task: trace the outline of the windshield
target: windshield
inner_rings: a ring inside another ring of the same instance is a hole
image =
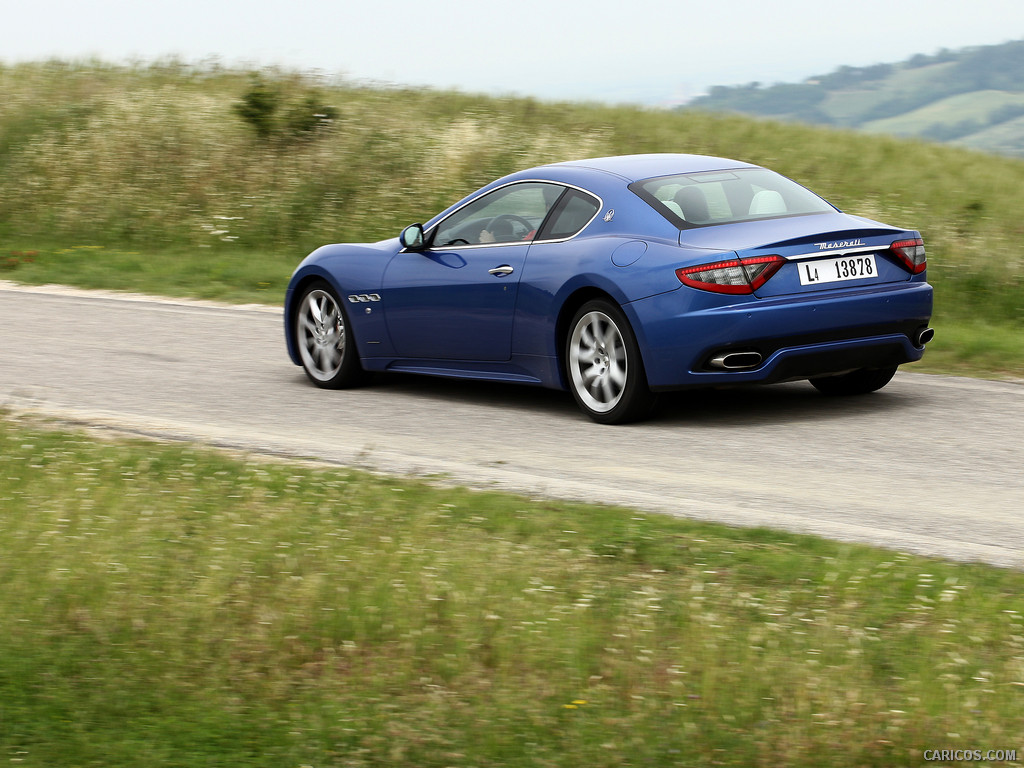
[[[837,210],[827,202],[805,188],[782,176],[766,169],[755,168],[665,176],[635,182],[628,187],[680,228],[699,227],[778,217],[833,212]]]

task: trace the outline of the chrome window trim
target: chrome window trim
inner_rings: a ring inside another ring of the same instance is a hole
[[[436,247],[432,246],[423,250],[430,251],[442,251],[484,249],[514,245],[531,245],[541,243],[545,244],[566,242],[576,237],[591,224],[604,208],[604,201],[599,195],[574,184],[546,179],[535,178],[518,180],[506,183],[475,196],[448,214],[425,231],[424,240],[428,242],[433,235],[434,230],[449,218],[473,203],[485,196],[510,186],[522,184],[545,184],[579,191],[596,201],[598,205],[592,217],[570,237],[553,239],[522,241],[441,246]],[[544,220],[540,223],[542,227],[554,206],[545,215]]]

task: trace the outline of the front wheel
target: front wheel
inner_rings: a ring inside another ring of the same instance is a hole
[[[637,342],[625,316],[617,306],[606,300],[593,300],[582,306],[574,315],[567,338],[565,356],[570,390],[581,409],[592,419],[600,423],[618,424],[645,418],[652,408],[655,398],[649,389]]]
[[[319,281],[307,287],[298,302],[294,320],[297,345],[303,368],[308,378],[316,385],[323,388],[336,389],[354,386],[362,381],[366,374],[362,369],[343,307],[332,288],[325,282]]]
[[[839,375],[811,379],[810,383],[823,394],[833,396],[844,396],[866,394],[882,388],[892,379],[898,367],[892,366],[878,369],[862,369]]]

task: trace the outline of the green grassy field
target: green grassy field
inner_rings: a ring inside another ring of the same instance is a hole
[[[639,152],[691,152],[739,158],[770,166],[815,189],[844,210],[923,231],[929,254],[929,278],[936,288],[934,366],[955,357],[955,371],[1024,375],[1024,300],[1024,227],[1019,214],[1024,192],[1024,162],[923,143],[729,117],[582,104],[561,104],[441,92],[358,88],[283,72],[243,73],[171,63],[140,68],[54,63],[0,67],[0,277],[31,283],[51,283],[279,304],[289,273],[308,251],[325,242],[378,240],[395,235],[404,225],[424,219],[491,179],[528,165],[580,157]],[[236,112],[256,83],[273,93],[277,109],[262,136]],[[1006,356],[985,353],[993,344],[992,332]],[[311,123],[301,121],[329,112],[334,118]],[[951,350],[946,338],[968,341]]]
[[[923,750],[966,747],[1024,750],[1024,623],[1020,603],[1024,574],[761,530],[739,530],[622,510],[443,488],[351,471],[235,457],[187,445],[101,439],[0,415],[0,756],[22,766],[411,766],[883,766],[923,764]]]

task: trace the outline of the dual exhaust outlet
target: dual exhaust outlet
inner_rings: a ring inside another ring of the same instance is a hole
[[[711,358],[708,363],[708,367],[723,370],[749,370],[757,367],[764,361],[761,353],[754,351],[737,351],[719,354]],[[913,343],[918,347],[922,347],[934,338],[934,329],[926,327],[920,329],[914,334]]]
[[[738,370],[753,369],[760,365],[763,359],[761,353],[754,351],[736,351],[717,355],[708,362],[709,367],[716,368],[722,370]]]

